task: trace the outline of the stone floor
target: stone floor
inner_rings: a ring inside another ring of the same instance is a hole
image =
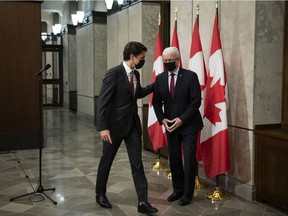
[[[112,205],[112,209],[107,210],[98,206],[95,201],[95,178],[99,160],[102,150],[102,145],[92,119],[76,114],[64,108],[44,108],[44,147],[42,151],[42,173],[39,172],[39,150],[24,150],[13,152],[0,152],[0,215],[43,216],[88,216],[105,215],[109,216],[134,215],[142,215],[137,212],[137,199],[133,184],[125,145],[121,146],[113,164],[108,183],[107,195]],[[155,215],[173,216],[178,215],[207,215],[240,216],[272,216],[288,215],[287,213],[274,207],[244,200],[229,193],[230,198],[224,202],[212,203],[211,200],[205,198],[205,193],[213,191],[215,187],[209,184],[207,188],[195,191],[195,197],[191,204],[184,207],[178,205],[177,201],[171,203],[165,200],[171,192],[171,180],[165,176],[166,169],[155,171],[149,167],[157,158],[153,152],[143,150],[143,160],[145,171],[149,184],[149,200],[152,205],[158,208],[159,212]],[[44,191],[47,195],[57,202],[56,206],[41,193],[27,196],[10,201],[10,199],[39,189],[39,176],[41,176],[41,185],[46,189],[55,188],[55,191]],[[161,162],[168,163],[164,157]]]

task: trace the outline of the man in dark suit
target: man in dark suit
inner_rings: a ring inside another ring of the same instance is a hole
[[[193,198],[195,183],[195,178],[197,165],[196,156],[196,144],[199,130],[201,130],[203,126],[202,118],[199,109],[201,102],[201,92],[197,74],[179,67],[180,60],[179,50],[175,47],[169,47],[163,50],[162,56],[164,64],[167,70],[156,77],[155,85],[155,89],[153,97],[153,104],[156,116],[160,124],[163,124],[166,130],[169,153],[169,161],[172,177],[173,193],[166,199],[169,201],[174,201],[179,199],[178,203],[183,206],[189,204]],[[183,144],[184,166],[182,160],[182,146]],[[162,107],[164,104],[164,111]]]
[[[106,196],[106,187],[112,163],[122,141],[124,140],[127,150],[132,171],[134,183],[138,197],[138,212],[143,213],[156,213],[158,210],[150,205],[147,201],[148,197],[147,181],[145,175],[142,160],[142,154],[141,135],[142,133],[140,119],[138,115],[137,98],[142,98],[154,91],[154,84],[149,85],[145,88],[141,88],[139,72],[135,69],[139,69],[145,64],[145,56],[147,49],[144,45],[138,42],[130,42],[124,47],[123,56],[124,61],[119,65],[108,70],[104,78],[100,93],[98,98],[97,111],[97,130],[100,131],[101,138],[103,141],[103,154],[100,161],[97,173],[96,188],[96,201],[101,207],[108,208],[112,208]]]

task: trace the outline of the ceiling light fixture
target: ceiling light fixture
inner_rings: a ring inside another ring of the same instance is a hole
[[[54,35],[60,34],[61,33],[62,25],[60,24],[56,24],[52,26],[52,31]]]
[[[115,0],[105,0],[106,6],[108,10],[111,10],[113,5],[113,1]]]
[[[83,11],[76,11],[77,16],[78,20],[78,21],[80,24],[83,23],[85,12]]]

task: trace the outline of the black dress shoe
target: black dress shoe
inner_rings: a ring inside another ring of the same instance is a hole
[[[190,204],[191,201],[192,200],[188,198],[183,196],[183,197],[180,198],[178,202],[178,203],[180,206],[184,206]]]
[[[145,213],[149,214],[158,212],[158,210],[150,205],[148,202],[142,202],[138,204],[138,212],[141,213]]]
[[[182,197],[183,193],[178,192],[178,193],[173,192],[170,196],[168,196],[167,200],[171,202],[174,201],[175,201]]]
[[[105,195],[96,195],[96,201],[101,207],[106,208],[110,208],[112,207],[110,203]]]

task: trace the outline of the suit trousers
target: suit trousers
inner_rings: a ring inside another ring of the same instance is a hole
[[[134,184],[138,198],[139,202],[147,201],[148,197],[148,189],[147,180],[145,176],[142,160],[142,151],[141,136],[138,130],[137,130],[135,122],[133,121],[130,131],[127,136],[119,138],[120,137],[113,137],[113,134],[111,134],[112,138],[112,144],[103,141],[103,153],[98,167],[96,185],[96,191],[95,191],[97,195],[105,195],[106,191],[107,183],[111,167],[116,154],[123,140],[125,141],[125,143],[128,155],[132,173]]]
[[[196,158],[196,144],[198,135],[198,131],[194,132],[193,133],[190,127],[184,129],[180,128],[171,133],[167,132],[167,137],[169,153],[169,163],[172,176],[172,181],[173,191],[177,193],[183,193],[183,196],[188,197],[186,198],[192,199],[193,197],[195,185],[195,177],[197,169],[198,164]],[[184,159],[184,167],[183,164],[182,155]]]

